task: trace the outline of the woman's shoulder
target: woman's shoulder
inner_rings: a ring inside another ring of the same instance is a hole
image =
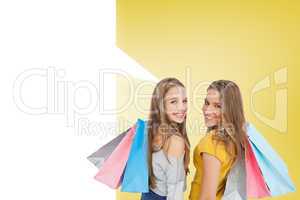
[[[179,157],[184,154],[185,150],[185,141],[183,137],[178,135],[174,135],[176,134],[169,136],[164,146],[164,150],[168,155],[176,157]]]
[[[202,147],[209,148],[216,148],[214,147],[219,146],[219,143],[222,144],[216,140],[217,136],[215,131],[210,131],[206,133],[205,132],[204,136],[201,137],[198,143],[197,147],[200,148],[204,148]]]
[[[222,141],[219,141],[217,137],[218,137],[217,133],[214,131],[210,131],[201,139],[197,147],[197,151],[201,154],[202,153],[208,153],[215,156],[216,157],[221,161],[224,162],[227,160],[229,155],[227,155],[226,146]]]
[[[212,131],[210,131],[206,133],[205,134],[200,140],[199,145],[207,144],[208,145],[214,145],[215,143],[214,139],[212,138],[215,137],[216,133],[213,129]]]

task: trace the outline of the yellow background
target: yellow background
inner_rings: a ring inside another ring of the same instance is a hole
[[[199,82],[221,79],[229,79],[234,81],[239,85],[243,95],[244,105],[247,119],[253,123],[283,158],[288,165],[290,174],[297,188],[300,183],[299,157],[300,153],[299,143],[300,139],[299,125],[300,95],[299,89],[300,81],[299,72],[300,56],[299,52],[300,42],[300,3],[296,1],[254,0],[250,1],[234,1],[168,0],[117,0],[117,45],[133,58],[160,79],[175,76],[185,83],[189,92],[190,102],[188,119],[192,126],[198,123],[203,127],[202,114],[199,109],[202,105],[202,97],[206,87],[198,88],[196,92],[201,97],[194,99],[192,94]],[[281,89],[288,89],[287,107],[288,105],[287,131],[280,131],[270,126],[257,118],[250,106],[251,91],[256,84],[266,77],[270,77],[272,86],[254,95],[255,110],[266,117],[272,119],[276,113],[275,106],[276,102],[275,93]],[[119,115],[119,119],[133,121],[138,117],[146,117],[147,114],[139,112],[134,104],[130,104],[126,110]],[[118,102],[120,106],[126,102],[126,98],[130,95],[125,82],[121,77],[118,81]],[[274,73],[278,70],[286,67],[288,74],[288,83],[277,85],[274,80]],[[203,133],[190,127],[188,132],[193,148],[201,137]],[[139,200],[139,195],[117,192],[117,200]],[[290,193],[291,194],[271,199],[290,200],[300,200],[300,192]],[[146,110],[150,105],[148,99],[141,103]],[[148,94],[152,92],[153,87],[148,87],[141,90]],[[189,184],[194,173],[194,168],[191,162],[192,176],[189,177]],[[131,78],[136,86],[142,81]],[[189,186],[185,197],[189,194]]]

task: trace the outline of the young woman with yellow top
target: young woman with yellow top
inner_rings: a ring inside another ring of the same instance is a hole
[[[196,173],[192,182],[189,198],[191,200],[221,200],[224,193],[227,176],[234,163],[241,158],[244,148],[244,141],[246,140],[245,121],[242,99],[239,87],[234,82],[226,80],[218,80],[210,84],[207,90],[207,95],[202,109],[208,132],[200,141],[194,151],[193,161],[196,168]]]

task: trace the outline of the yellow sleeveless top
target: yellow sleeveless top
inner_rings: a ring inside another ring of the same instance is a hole
[[[195,148],[194,150],[193,159],[194,165],[196,169],[196,172],[194,178],[192,182],[191,189],[189,197],[190,200],[199,200],[200,195],[201,191],[201,183],[203,167],[203,163],[201,155],[204,152],[214,156],[221,162],[221,169],[218,184],[216,198],[216,200],[221,200],[222,196],[223,196],[228,173],[233,163],[232,160],[229,155],[226,151],[225,145],[218,141],[218,145],[216,140],[213,140],[213,134],[215,134],[215,130],[212,130],[203,137]]]

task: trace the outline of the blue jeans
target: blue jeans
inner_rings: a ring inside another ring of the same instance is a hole
[[[141,200],[165,200],[168,199],[164,196],[161,196],[155,193],[151,190],[150,189],[148,193],[142,193]]]

